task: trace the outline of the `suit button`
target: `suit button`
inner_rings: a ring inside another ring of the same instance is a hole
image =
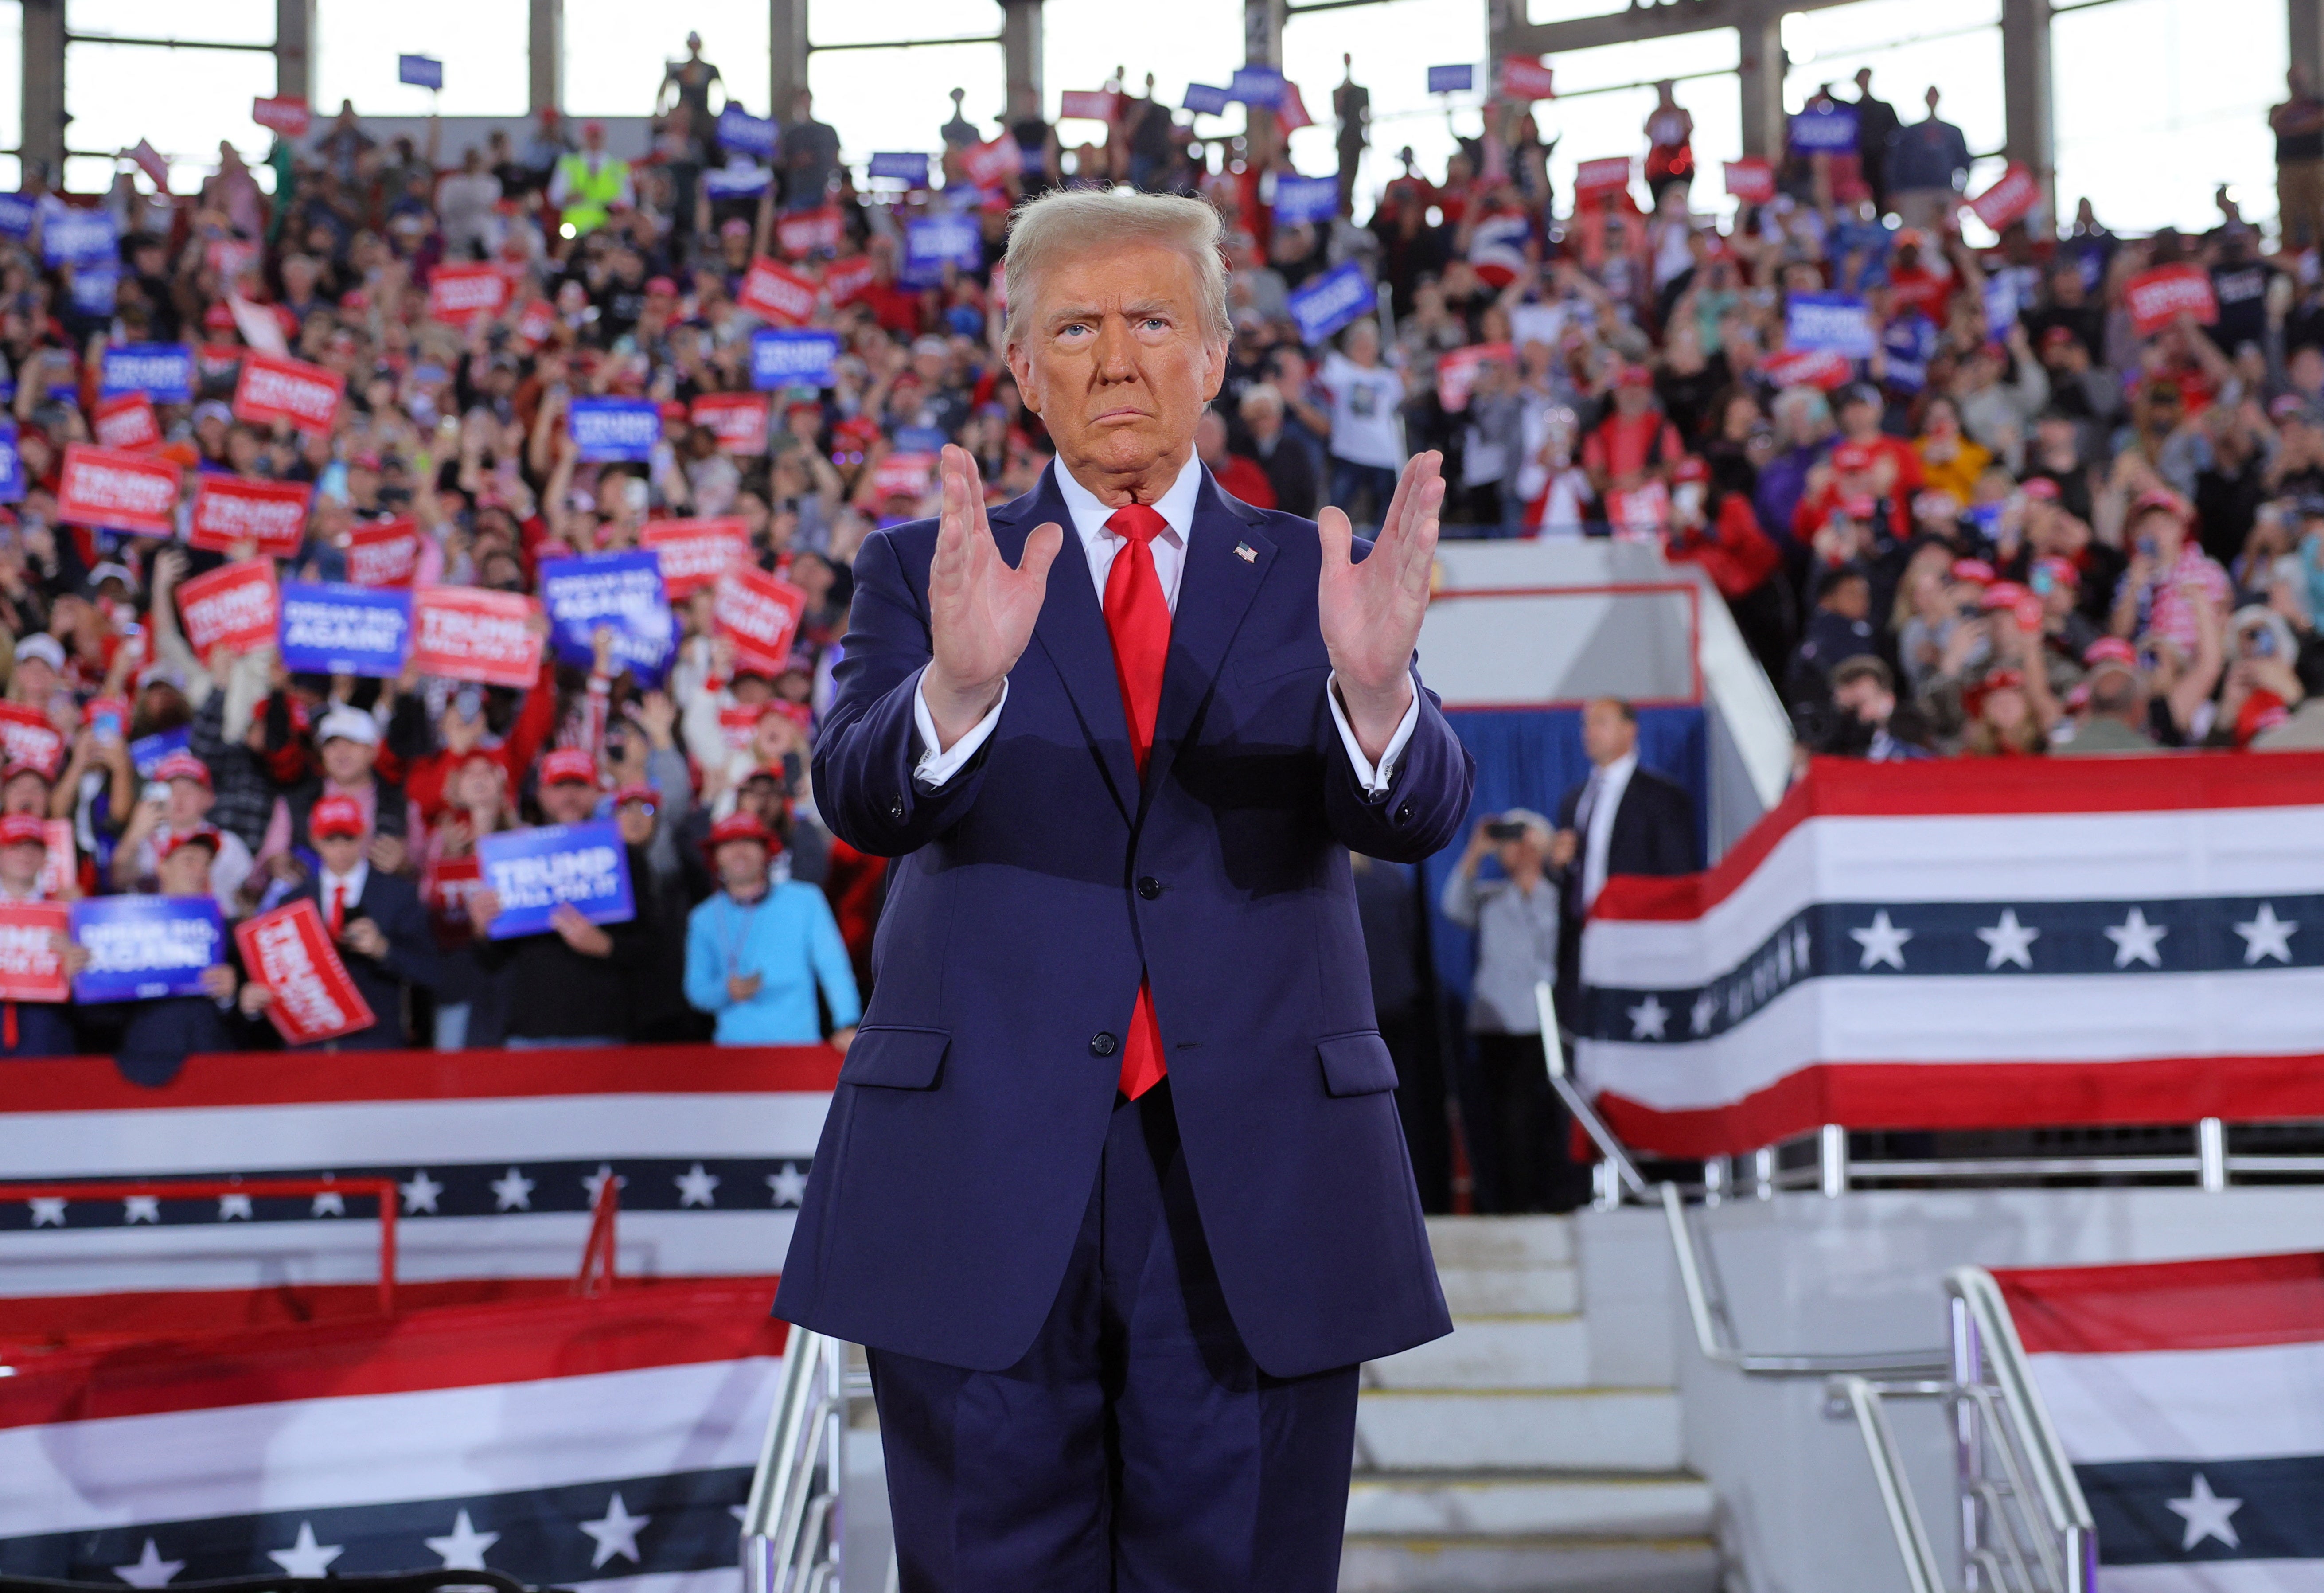
[[[1156,899],[1162,894],[1163,888],[1160,882],[1151,876],[1142,876],[1136,883],[1137,893],[1143,899],[1149,901]]]
[[[1395,817],[1398,822],[1409,822],[1414,815],[1411,804],[1407,803],[1399,807]]]
[[[904,803],[899,800],[892,804],[890,810],[891,818],[898,821],[903,821],[907,816],[907,810]]]
[[[1109,1057],[1116,1051],[1118,1042],[1115,1035],[1108,1032],[1099,1032],[1091,1040],[1089,1049],[1092,1055],[1101,1059]]]

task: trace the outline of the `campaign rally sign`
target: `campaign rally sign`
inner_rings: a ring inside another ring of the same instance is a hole
[[[1489,360],[1515,368],[1516,354],[1510,343],[1475,344],[1448,352],[1439,357],[1437,367],[1437,387],[1440,407],[1449,413],[1465,412],[1481,366]]]
[[[835,207],[828,206],[784,217],[777,222],[775,230],[779,246],[788,255],[803,256],[819,252],[827,254],[837,251],[843,237],[842,217]]]
[[[280,659],[286,671],[392,679],[401,674],[412,632],[412,599],[409,593],[343,584],[291,582],[280,588]]]
[[[1770,384],[1779,388],[1805,385],[1829,392],[1849,382],[1853,377],[1853,366],[1849,357],[1833,352],[1789,349],[1770,355],[1762,361],[1761,371]]]
[[[223,645],[240,654],[276,641],[281,599],[272,560],[259,559],[230,564],[184,582],[176,591],[186,637],[197,657],[208,657],[212,649]]]
[[[765,255],[754,257],[736,298],[737,306],[763,319],[787,325],[802,324],[813,315],[819,286],[811,279],[792,271]]]
[[[717,140],[724,148],[742,151],[763,158],[771,156],[777,147],[779,133],[774,120],[752,116],[736,103],[730,101],[724,106],[717,123]]]
[[[1105,90],[1089,91],[1060,91],[1058,119],[1079,119],[1111,121],[1118,113],[1120,97],[1118,93]]]
[[[57,941],[69,933],[69,912],[64,903],[42,902],[0,903],[0,1000],[60,1004],[70,998],[70,984]]]
[[[934,479],[938,457],[935,451],[901,451],[890,453],[881,458],[873,472],[874,498],[901,495],[918,499],[927,493]]]
[[[1499,65],[1499,89],[1502,98],[1525,102],[1554,97],[1554,70],[1536,58],[1512,55],[1502,57]]]
[[[751,349],[752,387],[767,391],[797,385],[821,387],[831,386],[842,344],[837,335],[829,331],[772,328],[753,334]]]
[[[58,498],[58,514],[63,522],[165,536],[172,533],[180,477],[180,466],[166,458],[73,443],[66,449]]]
[[[2010,273],[2003,272],[1985,279],[1981,288],[1981,300],[1988,338],[1998,339],[2006,334],[2006,329],[2016,322],[2020,310],[2017,282]]]
[[[329,431],[343,393],[344,376],[336,371],[285,357],[253,349],[244,359],[230,408],[235,418],[263,425],[285,421],[302,432]]]
[[[694,399],[689,410],[690,423],[709,430],[717,439],[720,452],[748,457],[764,454],[768,444],[770,427],[770,401],[752,394],[717,393],[702,394]]]
[[[130,393],[101,400],[91,412],[91,427],[100,447],[138,452],[158,447],[162,438],[153,404],[141,393]]]
[[[348,583],[367,588],[407,587],[415,579],[420,558],[420,534],[416,520],[407,516],[357,526],[348,533],[344,546]]]
[[[1286,173],[1277,176],[1273,208],[1275,221],[1284,225],[1328,222],[1338,213],[1339,184],[1335,177],[1305,178]]]
[[[1728,194],[1747,204],[1765,204],[1772,201],[1775,194],[1775,184],[1772,163],[1764,158],[1748,157],[1723,162],[1725,190]]]
[[[438,265],[429,277],[429,315],[435,320],[463,327],[477,316],[496,314],[507,301],[511,289],[508,278],[495,264],[483,263]]]
[[[1427,91],[1432,94],[1466,92],[1472,90],[1474,79],[1474,67],[1469,64],[1428,67],[1426,75]]]
[[[37,215],[35,201],[29,197],[16,194],[0,194],[0,235],[21,240],[29,236]]]
[[[540,589],[558,656],[563,662],[586,669],[595,660],[594,634],[601,627],[611,628],[613,662],[647,681],[659,680],[674,655],[678,638],[656,550],[648,549],[553,560],[541,566]]]
[[[1882,331],[1886,383],[1906,393],[1916,393],[1925,388],[1928,362],[1935,356],[1939,338],[1934,324],[1916,310],[1907,310],[1893,319]]]
[[[742,568],[751,561],[746,523],[739,517],[649,522],[642,530],[642,543],[657,555],[664,586],[671,600],[683,599],[702,588],[713,585],[728,570]]]
[[[1230,89],[1222,87],[1190,82],[1186,87],[1182,101],[1182,107],[1191,113],[1207,115],[1223,115],[1233,97]]]
[[[120,273],[117,268],[107,266],[81,266],[71,271],[69,286],[74,310],[88,317],[110,315],[116,307]]]
[[[1248,64],[1233,72],[1229,88],[1230,97],[1247,105],[1272,108],[1281,101],[1286,80],[1281,72],[1267,66]]]
[[[439,91],[443,85],[443,62],[438,59],[418,54],[400,54],[398,60],[398,79],[400,83]]]
[[[1849,294],[1831,292],[1793,292],[1786,306],[1785,342],[1792,350],[1834,353],[1849,359],[1869,358],[1875,347],[1876,337],[1869,310],[1863,301]]]
[[[1858,116],[1852,107],[1829,103],[1789,116],[1789,144],[1794,151],[1813,153],[1854,152],[1858,144]]]
[[[625,847],[615,822],[609,820],[568,826],[546,826],[479,836],[475,847],[487,887],[499,898],[501,910],[489,927],[487,939],[503,940],[548,931],[556,907],[569,904],[597,925],[629,922],[635,914]]]
[[[254,543],[259,553],[271,558],[294,559],[303,543],[312,490],[310,484],[255,480],[204,472],[197,477],[189,542],[193,548],[229,553],[247,543]]]
[[[1342,264],[1291,295],[1286,302],[1305,342],[1312,344],[1320,342],[1375,308],[1377,301],[1374,286],[1354,262]]]
[[[2040,201],[2040,184],[2024,163],[2011,162],[1999,179],[1983,193],[1969,199],[1969,208],[1987,226],[1997,233],[2029,214]]]
[[[530,597],[464,588],[438,586],[421,588],[410,597],[413,629],[411,659],[423,674],[521,688],[533,686],[540,673],[540,645],[532,625],[540,609]]]
[[[20,503],[25,495],[25,482],[16,423],[12,420],[0,420],[0,503]]]
[[[1626,190],[1631,181],[1632,162],[1628,156],[1614,156],[1577,162],[1574,178],[1574,191],[1577,201],[1587,201],[1607,193]]]
[[[42,208],[42,247],[45,263],[51,267],[65,264],[82,266],[107,264],[118,262],[118,237],[115,220],[109,210],[57,206]]]
[[[884,152],[872,154],[869,167],[869,176],[872,178],[903,181],[915,188],[926,187],[927,183],[928,158],[925,153],[917,152]]]
[[[906,222],[905,267],[908,274],[932,281],[940,275],[942,266],[947,264],[973,272],[982,263],[982,241],[977,223],[973,217],[950,214],[914,218]]]
[[[171,730],[159,732],[130,741],[128,748],[134,767],[141,779],[151,779],[163,758],[189,749],[189,731],[182,726]]]
[[[747,565],[729,570],[715,583],[714,618],[717,632],[733,641],[738,664],[752,664],[769,671],[779,671],[788,660],[807,600],[807,592],[787,581]]]
[[[40,768],[52,776],[60,764],[65,747],[65,737],[40,709],[25,704],[0,701],[0,760],[9,764],[23,763]]]
[[[89,954],[88,963],[72,983],[75,999],[85,1004],[202,995],[201,973],[225,960],[226,931],[215,897],[184,898],[134,894],[81,899],[69,905],[71,939]]]
[[[192,402],[195,385],[192,349],[185,344],[146,344],[120,345],[104,350],[100,370],[100,394],[106,397],[140,393],[154,403],[185,403]]]
[[[2152,336],[2170,325],[2181,314],[2191,315],[2200,325],[2216,324],[2219,311],[2209,277],[2199,264],[2176,264],[2151,269],[2132,278],[2126,290],[2126,301],[2132,313],[2135,329],[2140,337]]]
[[[991,187],[1022,170],[1023,151],[1012,135],[1005,134],[989,142],[971,147],[963,155],[963,163],[972,181],[982,187]]]
[[[824,274],[824,287],[835,306],[844,307],[872,284],[875,274],[873,264],[868,257],[859,255],[832,261],[826,265]]]
[[[370,1027],[377,1021],[347,971],[312,899],[304,897],[237,924],[235,935],[248,977],[273,993],[266,1014],[288,1044],[318,1043]]]
[[[306,99],[293,97],[254,97],[252,111],[253,120],[288,139],[299,139],[306,136],[311,125],[311,110]]]
[[[751,197],[767,190],[772,186],[772,173],[765,167],[739,158],[726,165],[706,169],[701,178],[705,192],[714,200]]]
[[[662,433],[659,406],[651,400],[594,396],[575,398],[568,408],[568,431],[582,462],[647,461]]]

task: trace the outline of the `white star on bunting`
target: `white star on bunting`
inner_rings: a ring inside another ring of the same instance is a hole
[[[64,1198],[36,1198],[30,1199],[32,1227],[52,1226],[60,1227],[65,1226],[65,1214],[68,1202]]]
[[[158,1196],[130,1196],[124,1201],[125,1211],[124,1225],[141,1222],[159,1224]]]
[[[467,1511],[458,1511],[451,1534],[446,1536],[424,1539],[425,1546],[442,1559],[442,1569],[485,1570],[484,1553],[498,1542],[498,1533],[479,1533],[473,1527]]]
[[[676,1177],[673,1181],[679,1191],[681,1209],[698,1205],[705,1208],[715,1207],[715,1191],[721,1181],[718,1176],[707,1173],[701,1162],[697,1162],[684,1174]]]
[[[2277,918],[2271,903],[2263,903],[2253,921],[2236,923],[2234,929],[2246,941],[2246,966],[2255,966],[2264,957],[2273,957],[2287,964],[2292,961],[2289,941],[2299,927],[2297,921],[2283,921]]]
[[[593,1568],[602,1568],[617,1553],[639,1563],[641,1559],[636,1542],[638,1532],[650,1522],[651,1516],[631,1516],[619,1492],[613,1494],[605,1516],[597,1521],[580,1523],[580,1529],[597,1543],[592,1561]]]
[[[495,1197],[497,1210],[503,1212],[512,1210],[530,1210],[530,1197],[537,1182],[524,1176],[519,1168],[512,1166],[504,1177],[492,1181],[490,1185]]]
[[[310,1217],[318,1218],[327,1216],[343,1218],[346,1214],[345,1201],[342,1194],[335,1190],[325,1190],[314,1194],[310,1207]]]
[[[2004,909],[1998,923],[1988,928],[1978,928],[1974,932],[1987,947],[1987,969],[1990,972],[2008,964],[2031,971],[2030,945],[2041,933],[2040,930],[2021,924],[2013,909]]]
[[[1778,981],[1782,983],[1788,983],[1792,977],[1793,956],[1789,933],[1779,933],[1775,940],[1775,963]]]
[[[2132,906],[2123,925],[2106,927],[2103,932],[2116,946],[2115,967],[2118,969],[2126,968],[2135,961],[2160,969],[2159,941],[2168,932],[2167,926],[2148,923],[2140,907]]]
[[[219,1220],[252,1220],[254,1217],[252,1197],[246,1194],[230,1194],[219,1197]]]
[[[2203,1473],[2195,1472],[2188,1497],[2165,1501],[2166,1506],[2185,1522],[2181,1552],[2194,1550],[2201,1542],[2215,1538],[2230,1549],[2239,1548],[2239,1536],[2229,1520],[2244,1503],[2241,1499],[2219,1497],[2213,1493]]]
[[[293,1545],[290,1550],[267,1551],[268,1557],[275,1561],[287,1576],[318,1578],[325,1575],[331,1563],[344,1552],[343,1546],[318,1546],[309,1522],[302,1521]]]
[[[438,1214],[438,1199],[446,1186],[433,1180],[424,1169],[416,1171],[411,1180],[399,1186],[404,1204],[405,1215],[410,1215],[424,1210],[431,1214]]]
[[[1914,936],[1913,931],[1894,926],[1886,909],[1877,911],[1870,926],[1847,931],[1862,948],[1859,972],[1883,964],[1902,971],[1905,966],[1902,953],[1902,947]]]
[[[599,1170],[591,1175],[586,1175],[583,1180],[590,1206],[595,1207],[607,1181],[612,1180],[616,1190],[626,1189],[627,1176],[615,1176],[609,1163],[601,1163]]]
[[[1690,1016],[1692,1034],[1699,1035],[1707,1034],[1716,1016],[1718,1005],[1716,999],[1706,990],[1698,996],[1692,1007]]]
[[[1627,1014],[1633,1028],[1632,1040],[1648,1039],[1658,1040],[1665,1038],[1665,1026],[1669,1013],[1654,995],[1649,994],[1639,1005],[1628,1009]]]
[[[185,1562],[161,1560],[154,1540],[149,1536],[144,1542],[142,1554],[134,1564],[110,1568],[123,1582],[133,1588],[149,1589],[165,1587],[184,1567]]]
[[[1793,956],[1794,964],[1802,978],[1807,977],[1812,970],[1810,953],[1812,941],[1809,930],[1804,922],[1795,925],[1792,932]]]
[[[771,1190],[773,1203],[778,1206],[796,1207],[802,1203],[807,1182],[807,1176],[793,1164],[787,1163],[779,1173],[767,1176],[766,1181]]]

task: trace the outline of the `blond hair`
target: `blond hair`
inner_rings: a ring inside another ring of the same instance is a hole
[[[1212,338],[1222,343],[1231,337],[1221,218],[1210,203],[1197,198],[1110,188],[1051,190],[1021,205],[1012,218],[1005,257],[1009,305],[1003,342],[1012,349],[1023,339],[1041,274],[1063,257],[1128,244],[1155,244],[1180,250],[1195,268],[1202,319]]]

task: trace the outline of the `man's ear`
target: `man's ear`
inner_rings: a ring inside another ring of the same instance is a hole
[[[1036,366],[1021,344],[1010,344],[1004,348],[1004,355],[1008,367],[1018,386],[1020,399],[1027,410],[1038,415],[1043,411]]]
[[[1204,387],[1204,397],[1206,403],[1215,399],[1222,388],[1224,375],[1227,366],[1228,343],[1224,340],[1206,341]]]

